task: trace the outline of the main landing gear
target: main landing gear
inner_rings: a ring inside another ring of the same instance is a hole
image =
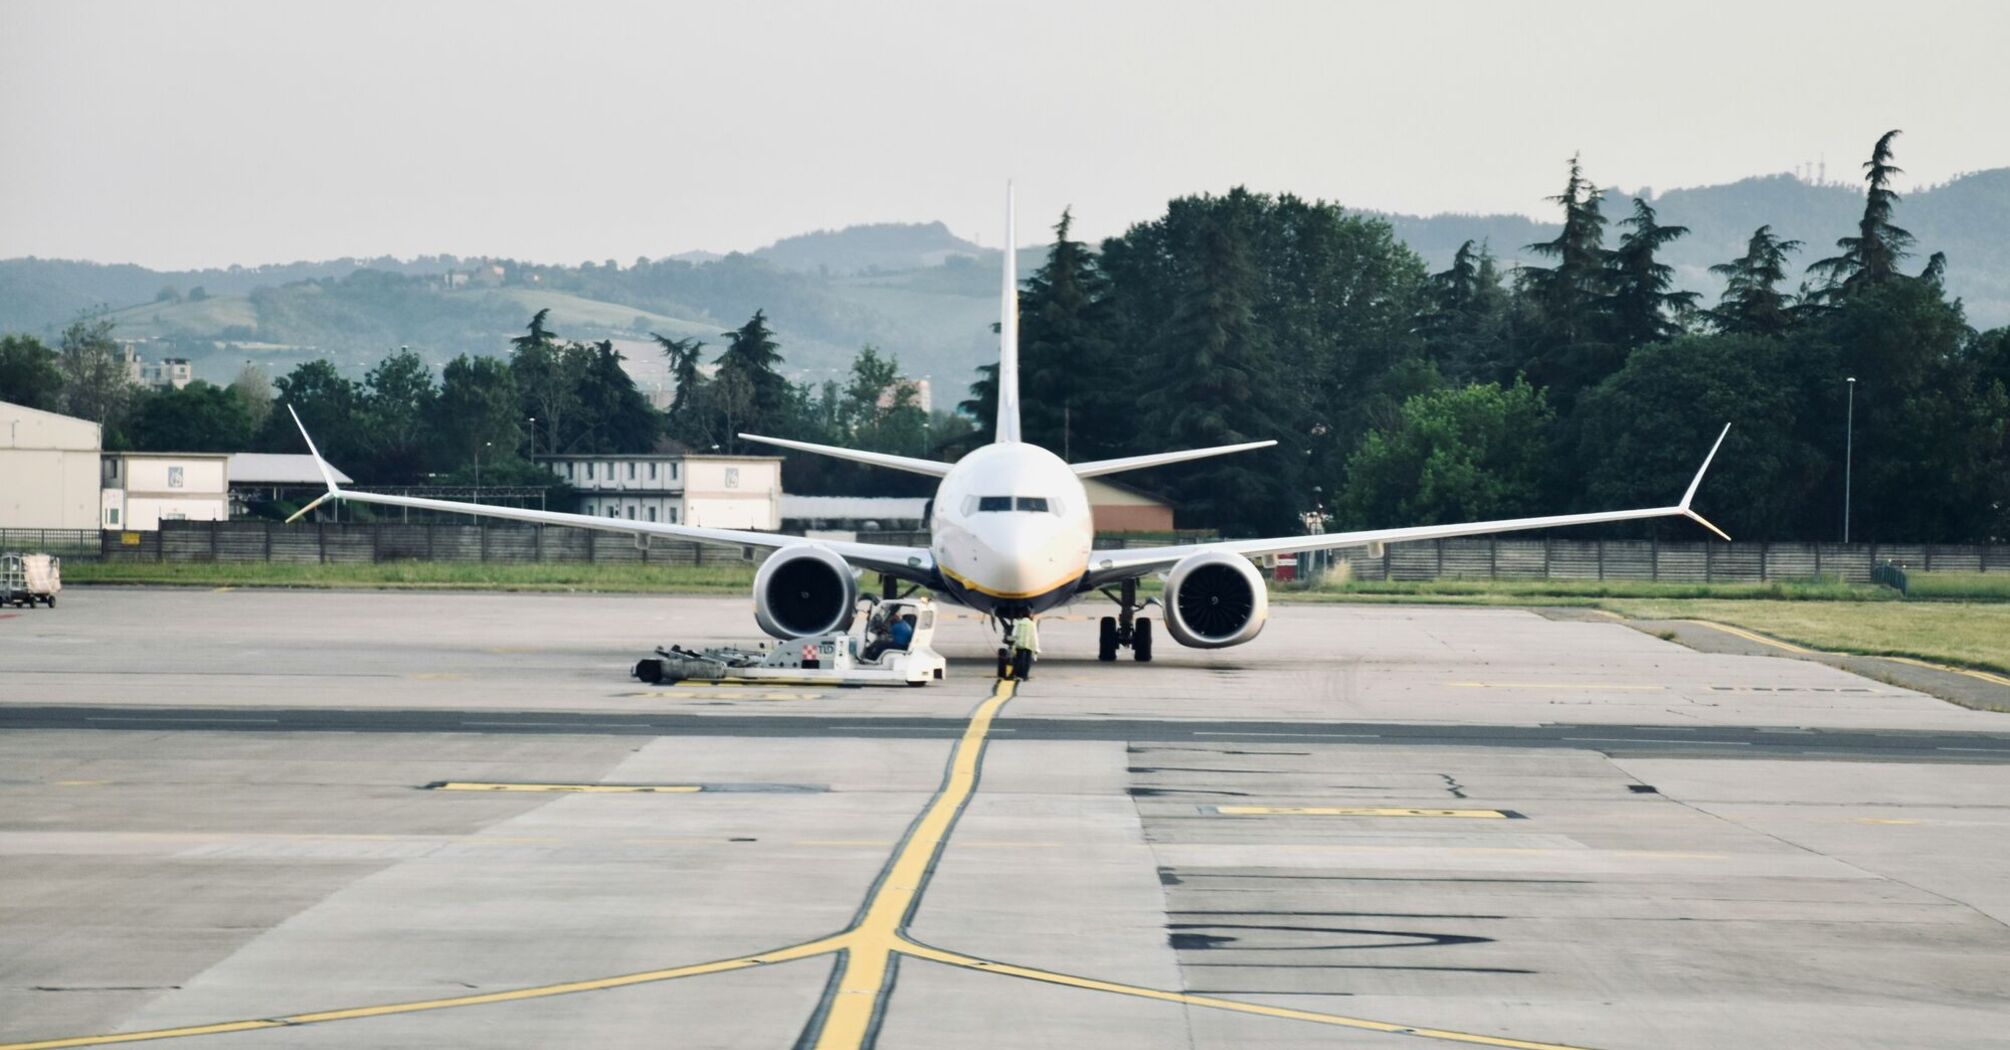
[[[1104,662],[1116,661],[1119,648],[1127,647],[1131,649],[1135,660],[1139,662],[1151,662],[1153,637],[1151,620],[1135,616],[1150,602],[1140,604],[1137,598],[1137,583],[1135,579],[1121,581],[1119,593],[1113,594],[1107,588],[1102,592],[1118,604],[1119,615],[1103,617],[1100,622],[1098,659]]]

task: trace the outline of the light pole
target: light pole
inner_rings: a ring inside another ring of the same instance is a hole
[[[492,442],[484,442],[475,452],[474,464],[475,472],[473,502],[480,503],[480,464],[481,448],[492,448]]]
[[[530,456],[534,462],[537,454],[536,443],[536,416],[528,417],[529,429],[529,434]]]
[[[1842,543],[1848,544],[1850,533],[1851,497],[1853,462],[1853,407],[1856,378],[1851,376],[1846,379],[1848,387],[1848,407],[1846,417],[1845,495],[1843,513]]]

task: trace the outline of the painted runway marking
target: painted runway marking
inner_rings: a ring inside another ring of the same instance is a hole
[[[698,793],[705,789],[699,785],[644,785],[472,782],[435,782],[424,786],[429,790],[478,792],[575,793]]]
[[[1511,814],[1507,811],[1488,809],[1449,809],[1340,806],[1335,807],[1222,805],[1201,808],[1223,815],[1345,816],[1352,817],[1407,817],[1485,819],[1511,819]]]
[[[60,1050],[334,1022],[494,1004],[613,989],[829,956],[839,959],[823,1003],[809,1021],[797,1045],[824,1050],[865,1050],[873,1045],[893,988],[899,956],[1066,987],[1263,1017],[1511,1050],[1585,1050],[1578,1046],[1408,1025],[1131,985],[988,960],[923,944],[909,937],[907,929],[962,810],[976,791],[985,745],[998,711],[1016,694],[1017,682],[1001,681],[973,713],[952,750],[943,782],[890,857],[852,924],[839,933],[753,955],[608,977],[467,995],[181,1027],[0,1044],[0,1050]],[[1471,811],[1503,818],[1501,811]]]
[[[1564,690],[1629,691],[1645,692],[1666,691],[1666,686],[1654,684],[1595,683],[1490,682],[1469,681],[1448,681],[1443,684],[1451,687],[1473,689]]]
[[[162,716],[86,716],[86,721],[146,723],[236,723],[277,724],[277,718],[169,716]]]

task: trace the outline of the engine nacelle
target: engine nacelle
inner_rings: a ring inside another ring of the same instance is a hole
[[[1250,561],[1242,556],[1218,551],[1192,554],[1178,562],[1168,575],[1164,595],[1166,628],[1181,645],[1197,648],[1221,648],[1250,642],[1260,633],[1267,619],[1267,591],[1264,580]]]
[[[778,550],[763,563],[755,578],[753,590],[757,623],[766,634],[779,639],[795,639],[846,630],[851,626],[858,597],[857,579],[850,565],[841,556],[818,546],[798,546]]]

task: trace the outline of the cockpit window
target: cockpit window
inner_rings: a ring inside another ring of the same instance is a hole
[[[1003,496],[983,496],[978,499],[977,512],[1002,512],[1012,510],[1013,497]]]
[[[1020,511],[1027,511],[1044,513],[1048,511],[1048,500],[1043,497],[1030,497],[1022,496],[1016,498],[1016,509]]]

